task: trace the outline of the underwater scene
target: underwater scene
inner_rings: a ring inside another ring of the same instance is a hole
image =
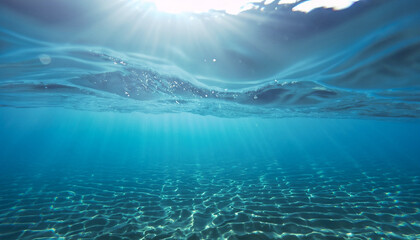
[[[336,240],[342,239],[375,240],[420,240],[420,1],[414,0],[74,0],[1,0],[0,5],[0,240],[65,239],[107,240],[158,239],[233,239]]]

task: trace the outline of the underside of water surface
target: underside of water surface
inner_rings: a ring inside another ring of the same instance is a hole
[[[0,240],[95,239],[264,239],[309,240],[361,239],[366,240],[420,240],[420,2],[413,0],[231,0],[227,1],[107,0],[2,0],[0,4]]]
[[[277,1],[234,15],[218,11],[199,14],[192,13],[179,15],[150,13],[151,10],[133,5],[135,1],[116,3],[87,3],[77,1],[72,4],[42,0],[29,4],[10,1],[3,2],[0,31],[1,58],[0,105],[15,107],[60,107],[98,111],[109,111],[158,113],[181,112],[228,117],[244,116],[289,117],[298,116],[419,118],[420,32],[417,24],[420,20],[419,5],[416,1],[357,1],[350,8],[338,11],[318,7],[308,13],[293,11],[295,4],[282,5]],[[65,13],[51,13],[48,8],[57,8]],[[93,11],[95,4],[102,8]]]

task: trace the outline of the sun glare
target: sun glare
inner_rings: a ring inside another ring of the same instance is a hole
[[[256,7],[255,3],[261,3],[265,5],[273,4],[276,0],[134,0],[140,2],[153,4],[158,11],[174,14],[185,13],[203,13],[211,11],[223,11],[229,14],[235,15],[239,13]],[[298,11],[306,13],[318,8],[330,8],[334,10],[342,10],[348,8],[354,3],[361,0],[305,0],[307,1],[299,0],[280,0],[276,3],[279,5],[284,5],[297,4],[293,7],[293,11]]]
[[[351,5],[360,0],[313,0],[309,1],[306,1],[301,3],[295,7],[294,6],[293,11],[298,11],[307,13],[317,8],[330,8],[337,11],[338,10],[342,10],[350,7]]]
[[[228,0],[230,1],[222,0],[203,0],[199,1],[195,0],[144,0],[147,2],[153,3],[158,10],[164,12],[176,14],[179,13],[203,13],[208,12],[212,10],[220,11],[224,11],[230,14],[237,14],[241,12],[249,9],[253,7],[252,3],[259,2],[261,1],[239,0]]]

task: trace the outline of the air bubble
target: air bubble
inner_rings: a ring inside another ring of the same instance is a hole
[[[42,64],[46,65],[50,64],[52,60],[50,56],[46,54],[41,54],[40,56],[39,54],[39,59]]]

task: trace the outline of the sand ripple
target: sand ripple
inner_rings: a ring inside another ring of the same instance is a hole
[[[269,164],[260,164],[256,162],[246,164],[187,164],[168,167],[79,169],[73,168],[44,170],[34,175],[26,174],[2,176],[0,183],[0,239],[175,239],[353,239],[420,239],[420,177],[412,173],[389,168],[383,169],[377,166],[366,169],[347,169],[314,163],[297,166],[287,165],[276,162]]]

